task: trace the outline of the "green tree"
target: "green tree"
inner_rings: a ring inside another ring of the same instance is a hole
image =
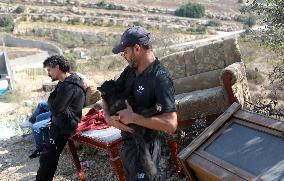
[[[259,15],[260,20],[264,23],[266,28],[263,32],[261,37],[264,41],[264,42],[275,50],[275,51],[284,55],[284,5],[284,1],[276,0],[266,0],[265,3],[259,2],[258,0],[254,0],[247,8],[247,12],[252,13],[256,14],[254,15]]]
[[[260,39],[262,40],[262,44],[264,44],[272,48],[274,51],[282,56],[281,61],[275,66],[273,71],[269,74],[269,78],[274,85],[275,85],[280,89],[277,91],[283,91],[284,83],[284,17],[284,0],[268,0],[264,1],[254,0],[247,8],[247,12],[252,13],[259,16],[260,20],[265,24],[265,29],[261,32]],[[284,112],[282,109],[282,118],[284,118],[283,113]]]
[[[24,13],[25,9],[25,6],[21,5],[17,7],[14,11],[15,13],[19,14]]]
[[[12,17],[9,15],[0,15],[0,27],[2,27],[6,29],[7,30],[12,31],[14,26],[14,22]]]
[[[178,16],[185,17],[196,18],[200,18],[204,16],[205,14],[205,7],[203,5],[199,4],[191,3],[187,3],[189,4],[183,5],[178,9],[175,11],[175,15]]]
[[[253,13],[257,15],[261,15],[260,17],[265,25],[266,29],[263,32],[261,38],[265,44],[272,48],[273,50],[281,55],[282,55],[282,60],[278,65],[274,67],[274,71],[270,74],[270,80],[272,80],[272,82],[277,82],[281,88],[281,86],[284,87],[284,30],[284,1],[276,0],[268,0],[264,2],[266,3],[259,2],[255,0],[248,7],[248,12]]]

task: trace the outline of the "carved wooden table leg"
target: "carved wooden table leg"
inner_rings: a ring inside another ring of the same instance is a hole
[[[122,145],[122,142],[119,142],[117,143],[111,147],[108,147],[107,151],[110,157],[111,163],[112,166],[119,181],[124,181],[126,180],[124,174],[122,163],[121,159],[119,155],[119,151]]]
[[[72,155],[73,160],[75,164],[76,169],[79,176],[80,181],[86,181],[86,177],[81,167],[80,162],[76,149],[74,142],[74,141],[69,139],[68,142],[68,146],[69,144],[70,151]]]
[[[168,144],[170,148],[173,159],[175,163],[176,169],[176,171],[180,177],[184,177],[185,176],[183,171],[181,162],[178,160],[177,156],[180,151],[180,149],[178,145],[176,140],[174,139],[170,140],[168,140]]]

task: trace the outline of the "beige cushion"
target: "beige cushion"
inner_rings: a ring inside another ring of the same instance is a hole
[[[219,87],[215,87],[213,88],[195,91],[191,91],[193,92],[179,94],[175,96],[177,109],[178,119],[180,121],[182,121],[190,119],[200,117],[202,113],[204,116],[214,114],[218,114],[223,112],[229,107],[228,102],[225,97],[223,88],[220,85]]]
[[[223,68],[225,67],[224,58],[224,53],[222,48],[222,44],[221,42],[217,42],[219,43],[210,44],[196,48],[194,51],[195,58],[194,61],[194,66],[196,70],[196,74],[214,70]]]
[[[215,70],[203,73],[185,77],[183,78],[175,79],[174,81],[174,85],[176,93],[177,94],[189,92],[197,90],[207,89],[210,88],[220,86],[220,82],[219,79],[222,69],[217,69],[219,70]]]
[[[173,79],[181,78],[186,76],[185,62],[183,54],[185,53],[183,52],[177,52],[164,57],[160,59],[161,63],[167,68]]]
[[[223,49],[224,53],[225,61],[226,66],[230,65],[236,62],[240,62],[241,60],[241,55],[239,47],[237,40],[238,39],[228,39],[223,42]]]
[[[173,79],[176,79],[205,72],[223,68],[235,62],[240,62],[241,58],[240,51],[236,39],[232,38],[225,40],[221,39],[214,42],[209,42],[208,44],[202,45],[194,49],[191,49],[174,53],[161,58],[161,63],[166,67],[167,67]]]
[[[101,97],[100,93],[95,86],[90,86],[87,88],[86,97],[86,101],[84,106],[88,106],[95,103],[99,100],[101,99]]]

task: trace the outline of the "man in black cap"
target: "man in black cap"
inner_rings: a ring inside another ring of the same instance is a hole
[[[106,113],[106,119],[110,125],[122,130],[122,136],[126,138],[121,154],[125,174],[127,180],[157,180],[158,175],[148,175],[144,164],[138,154],[139,150],[135,141],[131,139],[132,137],[126,135],[132,134],[133,130],[128,124],[135,124],[151,130],[151,135],[157,135],[159,131],[170,133],[175,133],[177,126],[177,117],[174,96],[174,91],[173,82],[168,71],[165,68],[154,55],[150,38],[150,33],[145,28],[138,26],[133,26],[124,32],[118,45],[112,49],[112,52],[116,54],[120,53],[127,61],[129,65],[124,70],[116,81],[116,86],[120,86],[125,89],[131,88],[131,95],[136,105],[132,107],[127,103],[127,108],[117,112],[116,116],[108,116],[108,106],[104,103],[104,109]],[[161,143],[159,138],[154,136],[151,140],[146,140],[147,147],[155,164],[158,166],[161,152]],[[161,111],[157,114],[151,117],[145,117],[136,113],[138,108],[152,108],[157,104],[161,105]]]

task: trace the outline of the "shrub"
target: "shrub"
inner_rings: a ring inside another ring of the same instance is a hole
[[[70,20],[72,25],[76,25],[80,24],[80,17],[76,17]]]
[[[137,26],[141,26],[144,27],[145,25],[144,21],[141,20],[133,22],[133,25]]]
[[[216,26],[217,27],[221,25],[221,24],[220,20],[215,19],[213,20],[209,20],[206,25],[207,26]]]
[[[204,6],[200,4],[189,3],[187,4],[182,6],[178,9],[175,11],[175,15],[178,16],[185,17],[196,18],[200,18],[204,16],[205,14],[205,8]]]
[[[5,27],[10,26],[14,24],[13,19],[11,16],[7,15],[1,15],[0,18],[0,27]]]
[[[244,24],[249,26],[250,27],[254,26],[256,23],[256,16],[252,15],[250,15],[246,20],[244,23]]]
[[[20,21],[27,21],[27,17],[26,16],[22,16],[20,19]]]
[[[15,13],[19,14],[24,13],[25,9],[25,8],[26,7],[21,5],[17,7],[14,11],[14,13]]]
[[[236,15],[235,17],[234,15],[234,20],[238,22],[244,22],[248,19],[244,16],[242,15]]]
[[[0,27],[2,27],[6,29],[7,30],[12,31],[14,26],[14,22],[12,17],[8,15],[0,15]]]
[[[77,66],[76,57],[73,53],[64,53],[64,57],[70,62],[71,69],[72,71],[76,71],[77,70]]]
[[[189,32],[191,34],[205,34],[207,31],[207,27],[205,26],[201,26],[203,25],[200,26],[189,28],[185,31]]]

